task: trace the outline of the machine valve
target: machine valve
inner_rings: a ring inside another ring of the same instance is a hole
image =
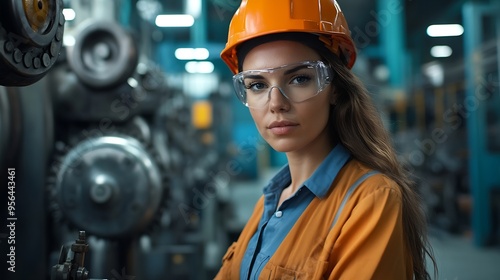
[[[68,246],[62,245],[59,258],[59,263],[52,267],[51,276],[51,280],[93,280],[88,278],[89,276],[89,271],[84,267],[85,255],[89,248],[89,246],[86,241],[85,231],[80,231],[78,238],[71,246],[71,250],[69,250]]]

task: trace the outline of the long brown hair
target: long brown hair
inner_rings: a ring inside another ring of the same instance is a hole
[[[368,166],[385,174],[397,183],[402,192],[403,226],[404,237],[412,258],[414,279],[419,280],[431,279],[426,269],[426,254],[431,259],[436,277],[437,273],[437,265],[431,247],[427,239],[427,222],[421,205],[421,201],[414,184],[405,168],[398,160],[388,132],[384,126],[379,113],[374,105],[368,92],[360,80],[346,67],[339,57],[328,51],[318,50],[331,66],[334,73],[333,82],[333,87],[337,95],[335,104],[331,111],[330,122],[335,138],[347,148],[355,158]]]

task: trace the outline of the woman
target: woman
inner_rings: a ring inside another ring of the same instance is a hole
[[[248,107],[260,134],[275,150],[286,153],[288,163],[269,183],[237,241],[231,245],[223,259],[223,265],[215,279],[429,279],[425,264],[426,253],[434,263],[426,238],[426,223],[418,198],[406,173],[398,162],[389,137],[366,90],[350,70],[356,58],[356,52],[344,17],[337,3],[332,0],[243,0],[230,25],[227,45],[220,55],[235,75],[233,79],[237,97]]]

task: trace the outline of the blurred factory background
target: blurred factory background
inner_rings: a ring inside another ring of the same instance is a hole
[[[267,179],[286,161],[285,157],[269,148],[260,137],[247,110],[234,97],[230,72],[218,56],[224,46],[229,22],[241,1],[235,0],[8,0],[0,11],[0,165],[2,174],[1,223],[6,223],[8,203],[15,196],[15,240],[15,273],[8,272],[11,228],[0,228],[1,279],[87,279],[83,269],[78,272],[81,278],[70,278],[68,259],[90,271],[87,278],[156,280],[165,279],[212,279],[230,242],[238,236]],[[354,69],[371,91],[401,156],[415,176],[425,207],[442,279],[500,279],[500,0],[338,0],[347,18],[360,55]],[[15,189],[7,189],[8,169],[15,170]],[[77,241],[84,230],[88,251]]]

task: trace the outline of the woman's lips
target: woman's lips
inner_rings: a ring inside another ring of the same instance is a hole
[[[268,127],[268,129],[270,129],[273,134],[278,135],[284,135],[289,133],[293,131],[298,125],[297,123],[289,121],[274,121],[276,122],[272,122]]]

